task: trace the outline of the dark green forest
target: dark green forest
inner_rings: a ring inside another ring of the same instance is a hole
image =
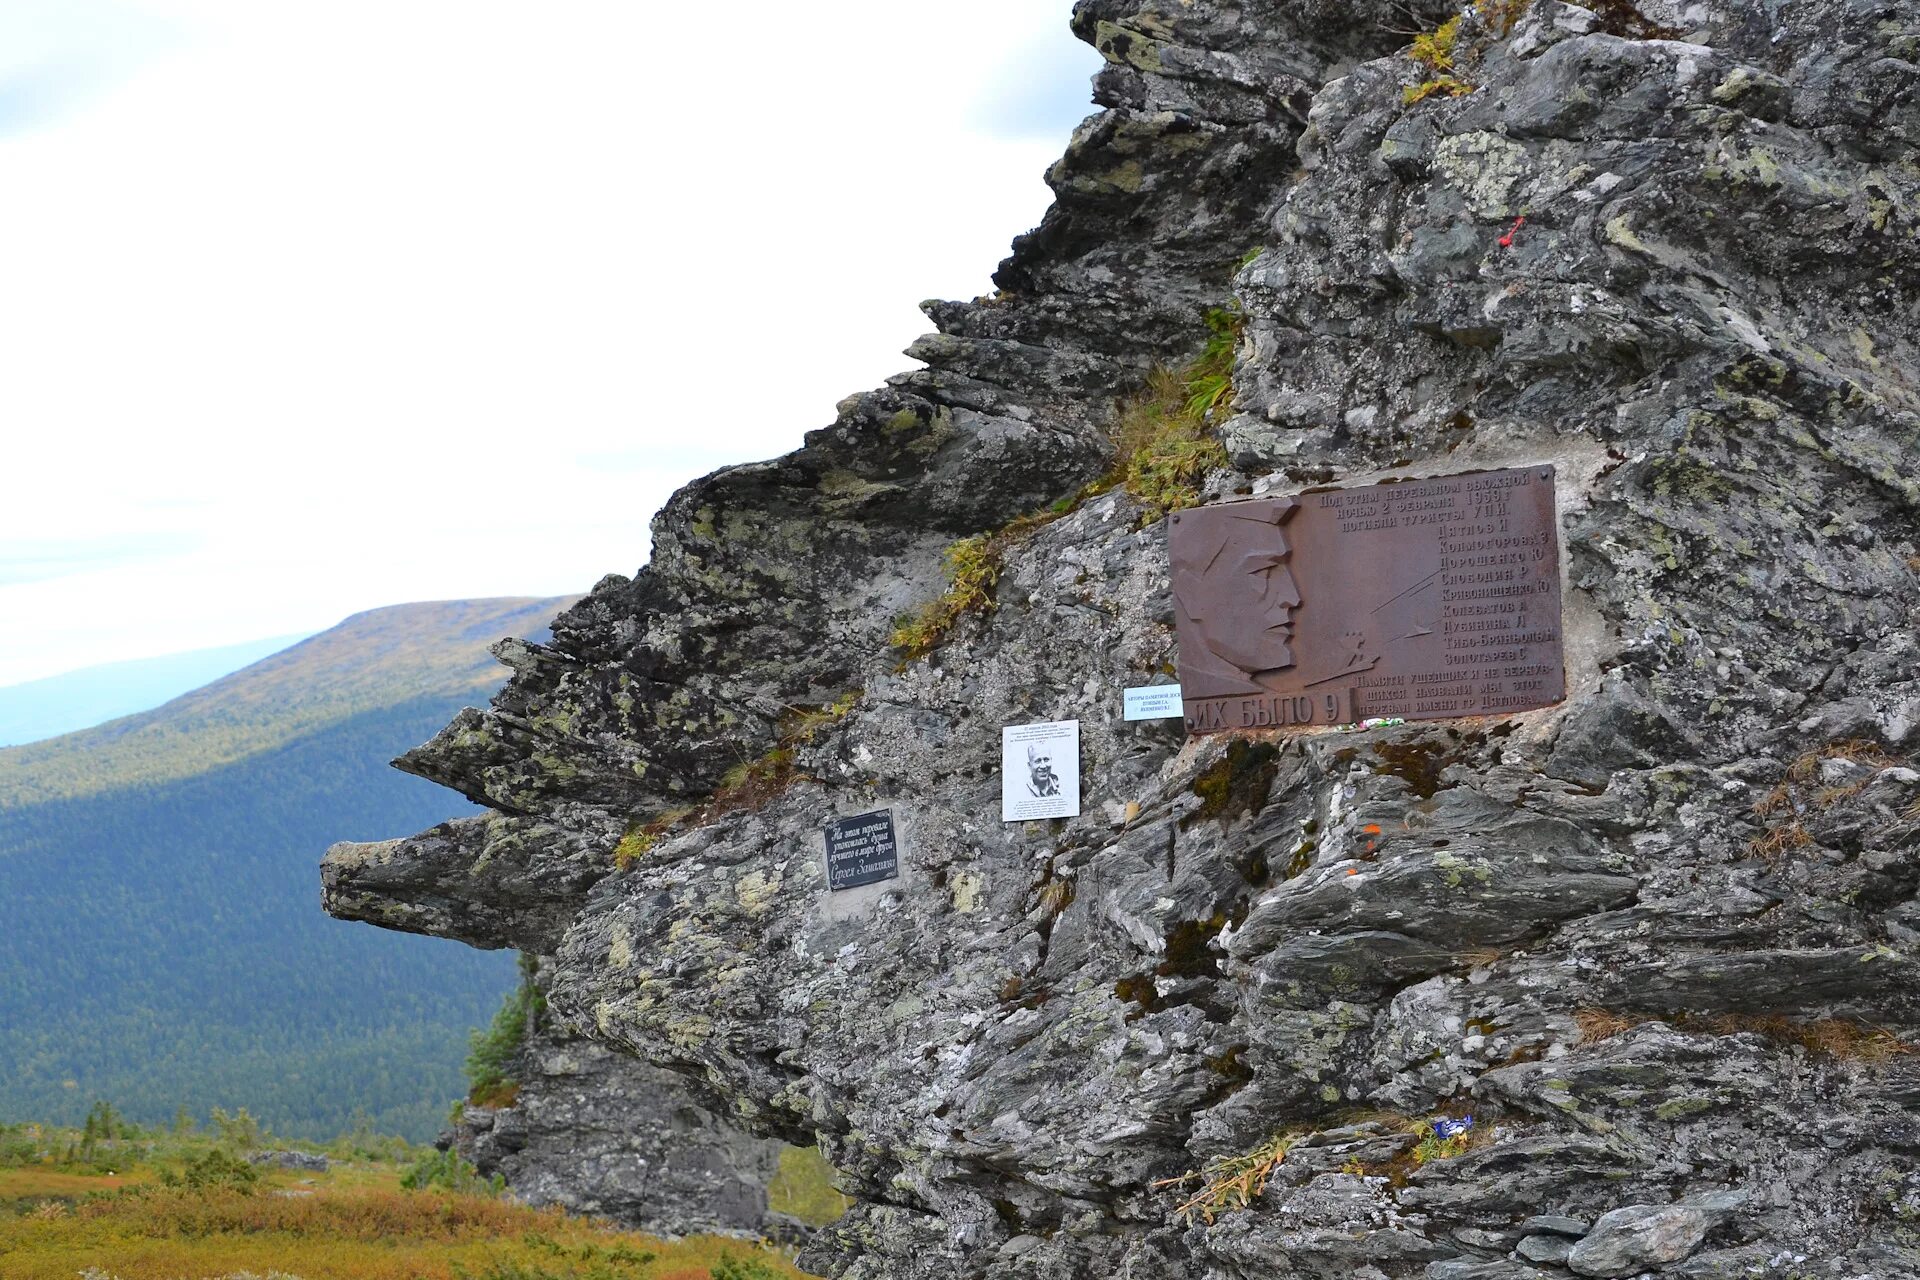
[[[318,858],[331,841],[401,836],[473,809],[455,794],[389,768],[391,757],[427,739],[479,694],[447,693],[364,712],[240,761],[173,782],[124,785],[83,797],[0,807],[0,1119],[77,1124],[98,1097],[141,1124],[166,1123],[182,1105],[204,1121],[213,1107],[245,1108],[282,1135],[322,1138],[347,1130],[362,1110],[377,1130],[429,1139],[464,1088],[460,1072],[470,1027],[484,1026],[515,979],[513,956],[331,920],[319,908]]]

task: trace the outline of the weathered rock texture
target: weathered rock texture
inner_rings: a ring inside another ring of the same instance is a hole
[[[528,1034],[511,1072],[518,1083],[518,1099],[508,1107],[465,1106],[450,1135],[453,1147],[485,1176],[503,1176],[517,1198],[538,1206],[552,1205],[665,1234],[714,1233],[789,1234],[768,1212],[768,1186],[777,1171],[782,1143],[753,1137],[694,1103],[680,1078],[566,1029],[542,1016]]]
[[[327,872],[334,909],[399,927],[555,953],[553,1004],[596,1038],[694,1078],[708,1104],[766,1135],[824,1143],[860,1204],[808,1256],[842,1276],[1410,1277],[1920,1275],[1920,1060],[1901,1051],[1920,1035],[1920,774],[1906,766],[1920,712],[1915,666],[1920,344],[1920,10],[1885,0],[1486,4],[1458,28],[1454,75],[1474,92],[1406,105],[1404,90],[1433,75],[1399,51],[1446,12],[1386,3],[1082,0],[1074,26],[1109,57],[1092,118],[1050,175],[1060,203],[1001,270],[996,298],[928,308],[940,332],[912,350],[928,367],[851,401],[796,454],[689,485],[656,520],[654,561],[633,580],[610,578],[556,623],[553,646],[511,645],[508,690],[402,762],[499,812],[380,850],[336,849]],[[1106,465],[1112,411],[1151,365],[1195,350],[1204,309],[1233,297],[1247,315],[1216,495],[1538,461],[1559,463],[1571,690],[1561,707],[1502,719],[1231,741],[1120,721],[1119,693],[1174,660],[1163,533],[1120,491],[1087,503],[1013,548],[992,614],[970,620],[931,658],[902,666],[884,644],[892,616],[939,590],[939,547],[1069,494]],[[706,794],[729,764],[768,750],[784,710],[860,690],[853,712],[797,749],[799,781],[763,806],[694,824],[616,872],[611,851],[628,825]],[[1062,717],[1083,722],[1084,816],[1010,828],[995,820],[1000,726]],[[902,880],[829,900],[818,845],[823,820],[896,802],[908,827]],[[1170,1179],[1278,1136],[1292,1143],[1251,1206],[1185,1218]],[[1419,1163],[1410,1124],[1471,1111],[1472,1142]]]

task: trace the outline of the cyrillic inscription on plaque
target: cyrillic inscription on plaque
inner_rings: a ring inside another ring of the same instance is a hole
[[[898,874],[898,845],[891,811],[882,810],[857,816],[835,819],[824,830],[829,890],[840,891],[895,878]]]
[[[1553,467],[1537,466],[1226,503],[1181,512],[1170,518],[1169,537],[1184,706],[1189,731],[1346,724],[1377,716],[1422,719],[1507,712],[1548,706],[1564,698],[1559,555]]]

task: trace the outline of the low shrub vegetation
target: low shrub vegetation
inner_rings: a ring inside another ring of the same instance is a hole
[[[504,1180],[499,1174],[490,1179],[482,1177],[474,1167],[452,1149],[434,1151],[422,1157],[401,1176],[399,1185],[405,1190],[420,1191],[438,1189],[464,1195],[498,1195],[505,1190]]]
[[[1211,1225],[1220,1213],[1248,1207],[1263,1194],[1269,1181],[1297,1140],[1297,1135],[1281,1134],[1267,1140],[1246,1153],[1217,1159],[1201,1170],[1153,1183],[1157,1187],[1182,1187],[1197,1186],[1197,1190],[1175,1208],[1175,1212],[1188,1222],[1199,1219]]]
[[[256,1190],[261,1175],[253,1165],[218,1148],[212,1148],[196,1158],[189,1158],[178,1171],[163,1168],[157,1172],[161,1185],[201,1192],[218,1189],[246,1194]]]
[[[521,1048],[535,1020],[544,1008],[544,1000],[533,980],[535,960],[523,954],[520,959],[521,983],[508,994],[488,1027],[471,1031],[464,1071],[469,1086],[468,1105],[503,1108],[515,1104],[519,1087],[516,1075]]]
[[[95,1136],[97,1152],[117,1162],[112,1175],[64,1163],[67,1146],[80,1148],[83,1132],[36,1125],[0,1126],[0,1274],[8,1280],[154,1280],[251,1275],[343,1280],[798,1280],[803,1275],[779,1252],[737,1239],[695,1237],[671,1242],[503,1199],[454,1157],[433,1153],[410,1169],[397,1160],[339,1159],[324,1173],[251,1165],[213,1133],[179,1133],[115,1124],[110,1137]]]

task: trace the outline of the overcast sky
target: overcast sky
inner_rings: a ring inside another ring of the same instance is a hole
[[[661,5],[624,0],[0,0],[0,414],[0,686],[103,662],[321,628],[364,608],[410,600],[567,593],[645,562],[647,521],[673,488],[718,465],[778,454],[832,418],[834,402],[909,366],[899,350],[927,327],[918,300],[981,294],[1013,235],[1037,222],[1050,197],[1040,177],[1083,114],[1097,57],[1067,33],[1068,0],[976,0],[963,11],[907,0]]]

